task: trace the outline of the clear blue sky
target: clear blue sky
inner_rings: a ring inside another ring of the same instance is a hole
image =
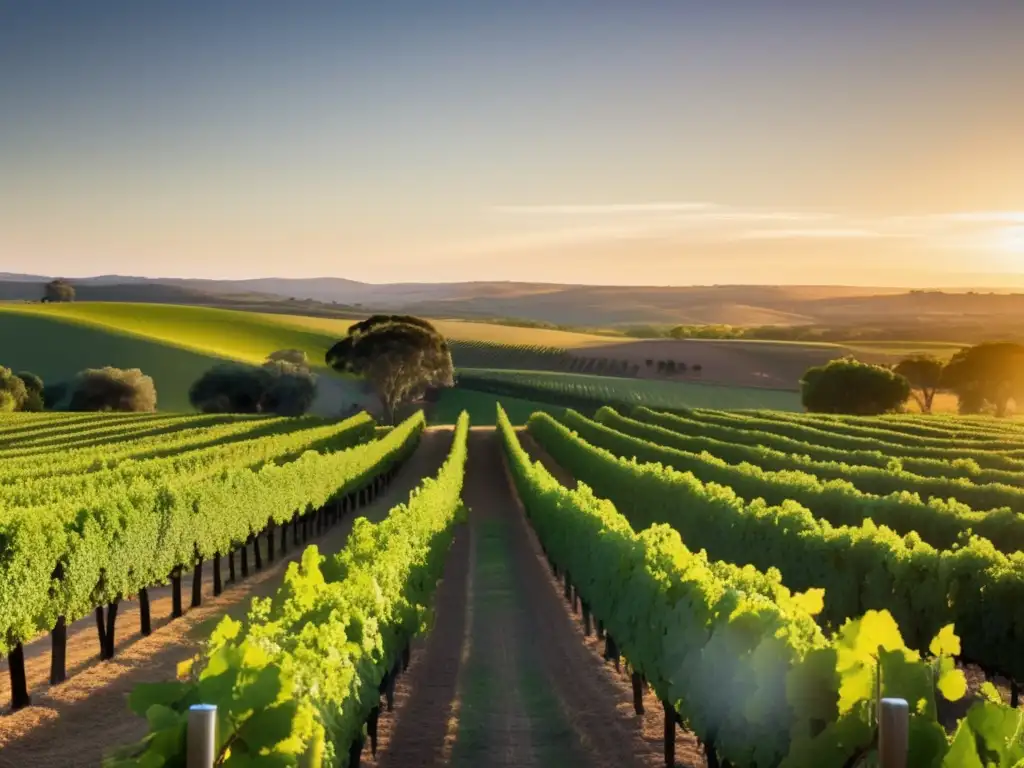
[[[554,2],[185,2],[0,0],[0,270],[75,275],[107,273],[216,277],[333,275],[375,281],[504,279],[573,282],[671,284],[726,282],[945,284],[970,275],[1024,272],[1024,2],[1007,1],[728,2],[558,0]]]

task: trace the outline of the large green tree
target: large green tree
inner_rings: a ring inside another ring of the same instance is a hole
[[[982,343],[965,349],[953,355],[943,372],[943,386],[955,392],[960,402],[960,410],[965,413],[978,412],[990,408],[998,417],[1006,414],[1011,400],[1021,402],[1024,395],[1024,345],[1008,342]]]
[[[331,347],[326,354],[326,363],[337,371],[358,375],[369,381],[379,397],[389,420],[394,421],[395,413],[400,405],[423,395],[429,388],[452,386],[454,372],[449,345],[443,336],[428,321],[408,315],[375,315],[351,326],[346,336]]]
[[[108,366],[101,369],[87,369],[79,372],[71,384],[71,394],[68,408],[72,411],[114,411],[147,412],[156,410],[157,395],[153,379],[137,369],[120,369]]]
[[[28,395],[25,382],[8,368],[0,366],[0,412],[21,411]]]
[[[76,294],[74,287],[68,281],[61,279],[55,279],[46,284],[44,291],[44,296],[43,300],[47,302],[70,302],[74,301]]]
[[[910,395],[912,387],[905,377],[886,367],[867,364],[848,357],[830,361],[825,365],[808,368],[801,381],[801,400],[806,409],[813,412],[870,415],[896,410],[904,404]]]
[[[316,376],[302,367],[280,360],[269,360],[261,367],[237,363],[218,364],[204,373],[190,388],[189,396],[191,404],[199,410],[208,413],[271,413],[283,416],[299,416],[306,412],[313,403],[316,393]]]
[[[931,413],[934,396],[942,383],[943,363],[932,355],[915,355],[900,361],[894,368],[895,372],[905,377],[909,382],[912,389],[911,393],[923,413]]]

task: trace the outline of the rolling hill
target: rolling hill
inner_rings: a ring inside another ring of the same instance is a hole
[[[272,351],[283,348],[304,349],[325,383],[312,412],[327,416],[341,410],[347,402],[373,404],[362,384],[342,377],[323,368],[324,351],[336,340],[331,333],[314,331],[280,321],[284,316],[264,316],[254,313],[199,307],[150,304],[79,303],[46,305],[0,305],[0,363],[15,370],[31,370],[47,381],[65,381],[83,368],[108,366],[138,368],[155,379],[160,410],[189,411],[188,388],[203,372],[218,363],[229,360],[259,364]]]
[[[208,307],[146,303],[78,302],[67,304],[0,304],[0,363],[16,370],[32,370],[48,381],[64,381],[83,368],[109,366],[141,369],[156,380],[160,410],[189,411],[188,387],[204,371],[225,359],[259,364],[270,352],[283,348],[303,349],[323,378],[323,395],[313,411],[326,416],[353,402],[373,408],[373,398],[362,384],[324,369],[324,354],[359,314],[345,319],[242,311]],[[840,355],[846,350],[835,345],[767,342],[649,341],[615,339],[600,335],[457,320],[434,320],[441,332],[454,342],[473,342],[474,355],[490,348],[489,366],[500,369],[518,366],[519,357],[503,360],[503,351],[516,346],[564,350],[568,356],[629,360],[643,368],[646,357],[665,357],[703,365],[701,379],[708,384],[794,390],[799,376],[806,367]],[[460,346],[454,345],[456,366],[474,362],[460,363]],[[651,374],[644,369],[641,379]]]
[[[828,339],[907,339],[970,343],[995,336],[1013,338],[1019,335],[1017,319],[1024,310],[1024,294],[995,290],[910,291],[888,287],[731,285],[701,286],[605,286],[502,282],[368,284],[341,278],[293,279],[210,280],[108,275],[73,279],[79,300],[183,304],[340,318],[380,311],[405,312],[428,317],[527,322],[617,332],[630,328],[712,324],[739,326],[810,327],[829,333]],[[46,276],[0,273],[0,300],[38,302]]]

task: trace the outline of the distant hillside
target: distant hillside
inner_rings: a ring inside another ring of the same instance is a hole
[[[241,280],[156,279],[108,275],[71,280],[81,300],[185,304],[326,317],[349,317],[377,311],[398,311],[433,317],[484,320],[515,320],[582,329],[666,328],[677,325],[718,325],[816,328],[832,333],[823,339],[902,339],[948,341],[968,343],[987,338],[1024,338],[1019,319],[1024,313],[1024,294],[999,292],[916,291],[887,287],[811,286],[749,286],[739,285],[660,287],[567,285],[502,282],[368,284],[340,278],[300,279],[268,278]],[[47,277],[0,273],[0,301],[39,301]]]

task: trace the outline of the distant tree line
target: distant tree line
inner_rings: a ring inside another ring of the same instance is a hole
[[[802,404],[810,411],[834,413],[874,414],[900,410],[911,397],[923,413],[931,413],[936,393],[944,391],[956,394],[960,413],[1006,416],[1011,402],[1024,404],[1024,345],[1011,342],[987,342],[962,349],[945,363],[931,355],[913,355],[892,366],[872,365],[847,357],[808,369],[801,380]]]
[[[284,416],[298,416],[307,412],[314,402],[316,394],[317,376],[310,371],[307,356],[302,350],[286,349],[271,353],[261,367],[239,363],[221,363],[208,370],[194,382],[189,391],[190,402],[196,409],[205,413],[263,413]]]

